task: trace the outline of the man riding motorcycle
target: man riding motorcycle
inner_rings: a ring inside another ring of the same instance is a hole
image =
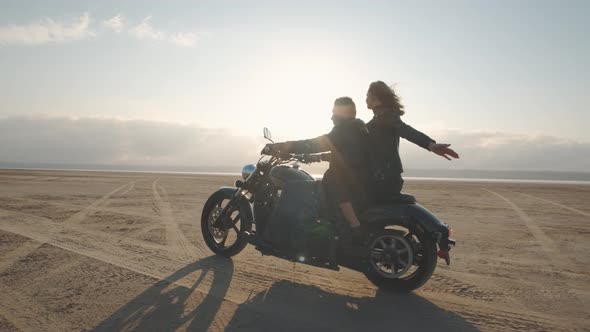
[[[290,153],[301,154],[315,154],[329,151],[330,155],[322,154],[323,159],[330,162],[329,169],[325,172],[322,182],[327,197],[328,205],[334,202],[352,230],[357,229],[361,226],[358,216],[368,205],[369,201],[366,188],[370,165],[368,145],[368,132],[364,122],[356,117],[356,107],[352,99],[348,97],[341,97],[335,100],[332,112],[332,119],[334,126],[330,133],[311,139],[270,144],[265,147],[265,153],[270,154],[286,155]]]
[[[450,263],[449,252],[454,245],[450,226],[407,195],[399,195],[400,184],[397,190],[400,199],[382,203],[365,202],[373,189],[364,185],[373,170],[398,170],[397,175],[401,175],[401,163],[394,163],[400,136],[414,141],[440,155],[455,153],[445,145],[438,145],[426,136],[399,121],[399,114],[390,114],[395,108],[383,96],[371,90],[366,103],[376,112],[372,125],[375,133],[372,144],[370,134],[362,121],[355,119],[356,110],[351,99],[346,97],[336,99],[333,111],[334,127],[330,133],[313,139],[266,145],[262,153],[272,157],[260,159],[257,163],[244,166],[242,173],[243,180],[236,181],[235,187],[221,187],[209,197],[203,208],[201,219],[201,230],[206,244],[214,253],[229,257],[239,253],[250,243],[263,254],[315,266],[337,270],[342,266],[364,273],[367,278],[381,289],[408,291],[421,287],[433,274],[439,257]],[[330,150],[330,169],[326,172],[322,187],[293,160],[305,163],[315,161],[307,154],[316,154]],[[344,219],[358,231],[358,214],[366,204],[368,208],[363,213],[363,231],[347,232],[362,236],[347,242],[346,230],[338,229],[338,222]],[[321,212],[322,192],[326,192],[338,206],[334,209],[344,215],[324,219]],[[384,158],[373,162],[371,144],[377,145],[386,153]],[[270,132],[265,128],[264,138],[271,140]],[[227,237],[232,230],[237,236]]]

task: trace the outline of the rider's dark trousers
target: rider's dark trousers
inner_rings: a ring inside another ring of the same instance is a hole
[[[354,182],[349,179],[343,179],[335,175],[334,173],[327,171],[324,175],[322,182],[323,191],[322,212],[323,216],[340,221],[345,223],[340,209],[339,204],[345,202],[351,202],[356,213],[359,217],[368,206],[370,200],[366,194],[365,188],[358,184],[360,182]]]
[[[372,198],[371,201],[375,204],[385,204],[389,202],[396,197],[399,196],[403,187],[404,181],[401,174],[393,174],[385,178],[383,178],[376,180],[371,181],[371,193]]]

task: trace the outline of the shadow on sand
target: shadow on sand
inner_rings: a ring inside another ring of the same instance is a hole
[[[95,327],[94,331],[173,331],[179,329],[191,331],[203,331],[220,328],[229,331],[375,331],[379,330],[400,331],[478,331],[478,329],[459,316],[443,309],[414,293],[400,294],[377,292],[376,296],[359,298],[327,292],[317,287],[286,281],[278,281],[265,291],[252,296],[245,302],[239,305],[225,301],[233,273],[233,264],[231,260],[212,256],[186,266],[151,287],[123,306]],[[197,279],[190,288],[173,283],[193,274]],[[195,291],[207,276],[211,278],[209,291],[206,295]],[[224,304],[226,319],[216,320],[215,316]]]
[[[126,304],[96,326],[92,331],[174,331],[182,327],[192,331],[205,331],[209,329],[217,312],[220,308],[228,291],[233,272],[233,262],[229,259],[214,256],[210,256],[181,268],[163,280],[159,281]],[[211,285],[208,294],[204,295],[196,290],[206,277],[212,278]],[[175,283],[190,275],[192,280],[197,279],[189,288]],[[195,303],[199,304],[193,309],[189,308]]]
[[[399,294],[378,291],[376,296],[359,298],[327,292],[316,287],[285,281],[278,281],[268,291],[260,294],[240,306],[227,326],[226,331],[389,331],[480,331],[455,313],[444,310],[427,300],[413,293]]]

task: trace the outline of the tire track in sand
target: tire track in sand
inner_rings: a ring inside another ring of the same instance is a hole
[[[0,208],[0,227],[2,222],[11,223],[17,221],[21,223],[25,226],[34,223],[41,225],[40,232],[34,237],[24,236],[36,241],[38,247],[46,243],[50,243],[55,234],[62,234],[70,232],[81,232],[88,236],[95,236],[100,238],[104,236],[110,237],[121,246],[130,245],[143,247],[156,250],[165,250],[166,246],[134,239],[129,239],[128,237],[89,228],[82,225],[73,224],[69,225],[63,225],[52,220],[46,217],[38,216],[33,214],[4,209]],[[126,242],[122,243],[124,239]],[[16,233],[11,231],[9,232]]]
[[[8,285],[0,284],[0,292],[3,294],[0,297],[0,306],[2,309],[2,315],[15,326],[20,330],[25,331],[74,331],[76,328],[63,319],[59,319],[59,316],[49,312],[33,298],[13,289]]]
[[[124,196],[128,193],[135,188],[136,181],[132,181],[130,187],[125,190],[118,195],[123,196]]]
[[[0,229],[60,248],[134,271],[149,276],[155,277],[159,279],[169,271],[173,271],[179,267],[187,264],[187,261],[170,258],[167,247],[158,247],[148,246],[141,241],[130,243],[121,244],[119,236],[113,234],[90,230],[76,225],[65,225],[49,239],[46,235],[47,232],[60,226],[47,218],[10,211],[0,210]]]
[[[141,243],[141,249],[135,244],[122,247],[115,244],[118,236],[91,230],[75,224],[67,225],[58,224],[47,218],[29,214],[0,209],[0,229],[29,238],[31,242],[37,242],[37,247],[31,247],[29,254],[40,246],[47,244],[87,257],[93,258],[106,263],[122,267],[135,272],[157,278],[162,275],[167,275],[164,270],[158,271],[160,266],[171,268],[170,262],[163,264],[157,260],[156,256],[163,257],[156,254],[164,249],[144,248],[145,244]],[[57,331],[71,331],[76,330],[73,326],[69,326],[45,307],[39,305],[32,299],[6,286],[0,285],[0,290],[5,296],[0,297],[0,308],[8,308],[2,311],[3,315],[19,329],[25,331],[36,331],[40,330]],[[181,266],[181,264],[174,264],[174,266]],[[73,273],[79,272],[73,269]]]
[[[546,255],[553,265],[557,267],[561,267],[566,269],[576,264],[570,257],[563,253],[561,251],[558,245],[550,238],[546,234],[528,214],[513,202],[513,201],[498,193],[484,188],[484,190],[496,196],[507,203],[517,214],[522,221],[523,221]],[[570,289],[575,289],[572,283],[564,279],[564,281]],[[577,298],[573,293],[571,293],[572,297]]]
[[[4,271],[6,268],[10,267],[13,263],[18,261],[22,258],[28,255],[43,245],[36,241],[28,239],[27,241],[21,244],[15,249],[9,252],[4,256],[0,262],[0,272]]]
[[[175,222],[176,225],[181,239],[184,239],[185,243],[189,249],[194,248],[192,249],[196,248],[199,252],[199,257],[205,257],[207,252],[208,253],[212,253],[209,248],[204,245],[204,244],[200,242],[196,242],[196,243],[187,238],[184,234],[180,228],[180,226]],[[169,202],[169,196],[166,190],[162,185],[158,185],[158,187],[162,192],[167,201]],[[200,226],[198,229],[200,230]],[[175,219],[172,220],[175,221]]]
[[[548,237],[531,217],[513,202],[513,201],[498,193],[487,189],[482,189],[497,197],[506,202],[525,224],[528,229],[533,236],[540,245],[542,250],[550,257],[552,257],[559,252],[559,251],[553,240]]]
[[[124,191],[125,194],[129,192],[135,185],[135,181],[127,183],[116,188],[103,196],[84,208],[83,209],[64,221],[64,224],[73,223],[81,223],[87,216],[91,212],[96,208],[100,206],[105,204],[111,196],[122,190],[126,188],[127,190]]]
[[[166,231],[166,238],[168,243],[180,257],[187,258],[199,258],[203,257],[204,252],[190,241],[181,231],[174,219],[173,211],[166,192],[161,185],[158,184],[159,178],[153,181],[152,186],[153,195],[160,215]],[[164,195],[165,199],[158,193],[160,189]]]
[[[188,259],[172,255],[169,247],[146,246],[144,240],[126,244],[119,242],[121,237],[108,233],[94,231],[75,225],[64,225],[61,231],[57,233],[50,239],[46,243],[57,247],[160,280],[166,280],[170,274],[194,262],[194,259]],[[307,284],[311,281],[318,286],[328,291],[355,296],[363,296],[375,290],[369,284],[359,285],[359,280],[355,278],[351,279],[345,277],[339,278],[337,283],[334,282],[334,274],[327,276],[315,275],[311,277],[307,272],[268,266],[264,263],[251,261],[242,262],[234,261],[233,276],[228,276],[231,280],[231,290],[224,294],[224,298],[238,304],[246,301],[251,294],[267,290],[276,280],[288,280],[298,283]],[[38,241],[45,241],[47,232],[56,224],[47,218],[15,212],[0,209],[0,229]],[[193,287],[191,276],[184,280],[173,282],[182,286]],[[217,273],[227,273],[222,267],[211,264],[208,268]],[[210,280],[206,279],[202,285],[201,291],[208,292],[211,285]],[[6,216],[11,218],[2,218]]]
[[[28,241],[7,255],[0,263],[0,272],[21,259],[29,255],[51,239],[62,226],[60,225],[54,225],[54,227],[50,227],[44,236],[36,241]],[[129,192],[135,185],[135,181],[125,184],[116,188],[95,201],[64,221],[64,224],[73,223],[79,223],[85,219],[88,214],[105,203],[110,197],[128,186],[130,187],[125,192],[125,193]]]
[[[532,195],[519,192],[515,192],[521,195],[541,201],[547,203],[549,203],[562,208],[579,214],[590,218],[590,213],[585,212],[565,205],[552,201],[534,196]]]
[[[313,284],[328,292],[355,297],[373,296],[374,287],[367,287],[368,282],[359,285],[359,279],[341,277],[335,282],[334,278],[324,278],[301,271],[280,269],[259,263],[234,261],[234,268],[228,270],[227,266],[210,261],[206,263],[197,263],[200,268],[179,278],[174,277],[174,273],[194,263],[189,260],[170,256],[169,248],[156,248],[146,247],[140,242],[123,246],[115,235],[101,232],[87,233],[87,229],[76,225],[65,225],[61,232],[48,241],[50,245],[138,273],[159,280],[166,280],[174,284],[238,304],[246,303],[253,294],[260,294],[268,290],[279,280],[287,280],[301,284]],[[46,231],[56,224],[46,218],[0,211],[0,217],[12,214],[13,218],[0,218],[0,229],[36,240],[42,240]],[[17,317],[11,317],[13,322],[27,322],[21,313],[26,311],[27,301],[20,303],[13,303]],[[225,291],[217,293],[214,282],[228,282],[229,288]],[[479,308],[470,307],[469,313],[479,313],[487,317],[489,314],[485,307]],[[32,308],[30,314],[45,317],[46,308]],[[275,295],[275,301],[289,302],[288,293],[283,296]],[[33,324],[57,327],[58,322],[43,322]],[[514,315],[514,319],[531,318],[525,313]],[[18,325],[25,330],[35,330],[32,325]],[[464,304],[456,303],[459,308],[464,308]],[[208,271],[203,277],[202,271]],[[498,326],[503,321],[499,319]]]
[[[188,274],[181,279],[168,279],[173,273],[190,265],[195,260],[181,259],[170,255],[169,247],[156,249],[145,247],[141,243],[121,246],[116,237],[111,234],[103,233],[88,234],[84,229],[76,230],[80,227],[66,225],[63,230],[47,241],[50,245],[138,273],[159,280],[167,280],[179,286],[193,288],[198,284],[197,291],[205,294],[209,293],[220,298],[239,304],[245,302],[249,294],[262,292],[270,287],[277,279],[265,275],[265,279],[253,272],[256,270],[260,271],[260,267],[254,270],[249,268],[241,270],[227,270],[226,266],[220,266],[216,264],[203,264],[202,268],[210,271],[200,283],[195,283],[199,276],[194,274]],[[14,214],[10,213],[14,218],[0,218],[0,229],[38,241],[44,240],[44,233],[55,225],[51,220],[41,217],[31,218],[25,215]],[[231,292],[216,294],[213,285],[214,279],[220,277],[231,283]],[[7,215],[1,209],[0,216]],[[24,304],[20,309],[24,310],[28,306]]]
[[[102,212],[109,213],[126,216],[143,218],[152,221],[159,222],[160,218],[151,214],[144,213],[138,212],[131,212],[121,208],[109,207],[104,205],[98,206],[90,206],[83,207],[79,205],[70,203],[57,202],[53,201],[29,198],[23,198],[19,197],[17,198],[10,198],[10,200],[15,201],[20,201],[30,203],[42,203],[56,207],[62,208],[73,209],[79,209],[81,208],[88,209],[92,212]],[[125,195],[122,192],[121,195]]]
[[[567,270],[571,266],[577,264],[572,259],[562,252],[552,239],[548,237],[545,233],[530,216],[510,199],[494,191],[483,188],[482,189],[494,195],[508,204],[524,223],[540,246],[548,260],[556,267]],[[573,301],[577,302],[578,305],[583,308],[587,307],[587,303],[583,301],[576,294],[577,287],[572,281],[564,277],[561,281],[562,285],[566,286],[567,292]]]

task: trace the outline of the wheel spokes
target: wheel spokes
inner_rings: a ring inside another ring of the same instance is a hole
[[[395,249],[396,249],[397,245],[396,247],[397,242],[395,238],[393,237],[392,236],[390,246],[388,247]]]
[[[387,278],[396,279],[401,277],[408,271],[413,260],[413,251],[411,245],[408,240],[399,235],[390,233],[379,236],[374,240],[370,250],[370,260],[377,272]]]
[[[240,230],[241,227],[237,224],[241,218],[239,211],[236,209],[231,209],[227,211],[223,219],[219,220],[220,227],[214,227],[215,222],[223,211],[223,201],[218,201],[215,208],[210,215],[209,220],[209,231],[217,247],[224,249],[233,246],[239,239],[241,231]],[[230,230],[235,231],[236,236],[230,235]]]
[[[227,239],[227,234],[225,234],[219,244],[220,246],[225,247],[225,243]]]
[[[378,255],[380,258],[383,254],[383,249],[375,248],[371,251],[372,255]]]

